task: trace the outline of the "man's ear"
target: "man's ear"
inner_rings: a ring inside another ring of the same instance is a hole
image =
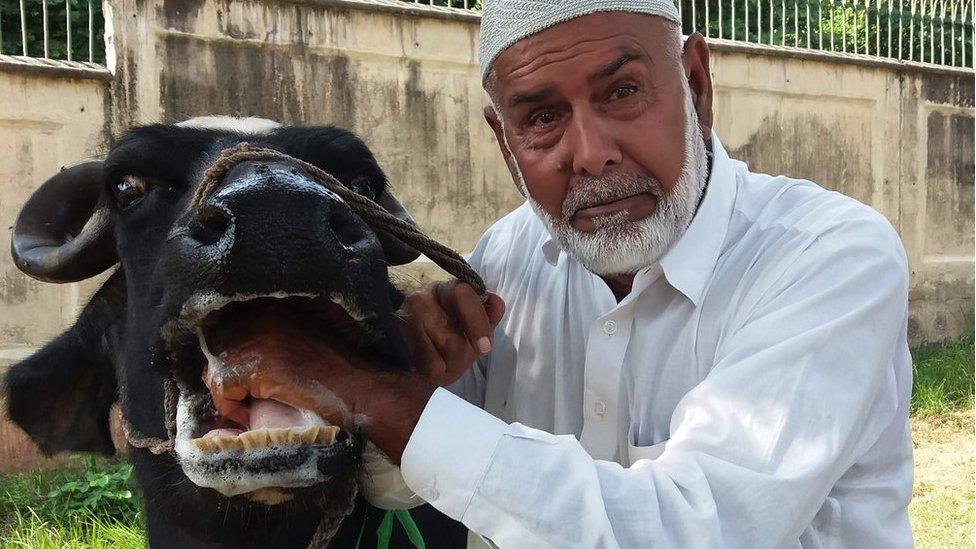
[[[517,189],[524,196],[522,186],[519,181],[517,165],[506,143],[502,124],[495,109],[491,104],[484,108],[484,116],[486,121],[494,133],[500,150]]]
[[[683,62],[685,74],[688,79],[691,94],[706,141],[710,140],[713,123],[713,113],[712,108],[713,90],[710,72],[709,50],[706,42],[700,33],[695,32],[685,40],[683,54]]]
[[[114,344],[114,334],[121,309],[118,297],[121,275],[120,270],[99,290],[81,313],[75,325],[27,359],[13,366],[2,379],[2,389],[8,417],[26,432],[46,455],[67,451],[88,452],[112,455],[115,451],[110,432],[109,411],[116,399],[117,387],[114,365],[108,349]]]

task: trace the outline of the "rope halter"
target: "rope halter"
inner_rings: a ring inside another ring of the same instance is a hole
[[[487,301],[487,291],[483,280],[458,253],[427,236],[417,227],[394,216],[377,203],[345,186],[329,173],[307,162],[276,150],[264,148],[252,148],[248,143],[244,142],[224,150],[205,172],[188,208],[195,208],[218,188],[228,172],[240,162],[269,160],[289,162],[302,168],[318,183],[338,196],[375,231],[383,231],[425,255],[445,271],[473,288],[483,303]],[[156,455],[173,452],[176,433],[176,416],[179,391],[175,379],[167,378],[164,382],[164,421],[167,435],[166,439],[142,435],[124,417],[122,424],[124,435],[129,444],[136,448],[146,449]],[[308,547],[325,547],[337,530],[342,521],[352,510],[352,506],[339,516],[324,516]]]

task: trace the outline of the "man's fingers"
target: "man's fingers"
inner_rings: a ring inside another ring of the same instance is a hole
[[[500,323],[505,311],[505,304],[501,297],[496,294],[489,292],[487,295],[487,300],[484,306],[486,312],[492,329]]]
[[[452,283],[439,286],[437,293],[438,300],[444,310],[453,316],[472,348],[479,354],[487,354],[491,349],[490,335],[491,327],[487,313],[478,296],[470,285],[463,283]]]
[[[440,379],[446,374],[447,366],[442,357],[440,352],[434,343],[422,329],[415,334],[417,347],[416,352],[418,371],[427,378],[435,382]]]

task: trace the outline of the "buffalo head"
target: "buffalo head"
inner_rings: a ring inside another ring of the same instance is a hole
[[[267,365],[301,368],[304,343],[328,336],[332,344],[364,355],[389,368],[408,368],[409,357],[395,317],[404,297],[389,281],[387,267],[412,261],[418,253],[363,222],[342,199],[319,184],[297,164],[287,161],[245,161],[231,168],[211,194],[190,205],[202,173],[226,149],[241,142],[286,153],[328,172],[344,185],[372,199],[403,220],[412,221],[394,197],[382,170],[361,139],[336,127],[283,127],[268,121],[215,118],[132,129],[119,140],[105,158],[88,160],[62,170],[40,186],[26,203],[14,227],[12,250],[16,265],[28,275],[52,283],[77,282],[118,266],[68,331],[7,373],[4,384],[9,414],[45,452],[74,451],[113,452],[107,417],[116,400],[134,431],[153,437],[165,437],[163,382],[173,378],[179,388],[174,452],[157,456],[134,448],[130,454],[147,495],[150,537],[168,546],[181,540],[235,542],[213,525],[247,519],[254,508],[284,508],[277,537],[264,540],[279,546],[308,539],[316,521],[293,522],[304,514],[321,514],[323,506],[349,507],[364,443],[357,434],[357,418],[342,414],[341,403],[336,402],[338,422],[332,425],[314,413],[254,394],[249,385]],[[261,538],[242,529],[240,545],[254,545]]]

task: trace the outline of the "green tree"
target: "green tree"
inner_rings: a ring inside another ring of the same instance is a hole
[[[0,0],[0,52],[10,55],[23,55],[22,36],[26,37],[27,55],[34,57],[44,57],[44,2],[47,1],[48,57],[55,59],[68,59],[66,10],[70,8],[71,42],[71,56],[73,60],[89,61],[89,6],[91,6],[94,39],[93,50],[93,62],[104,63],[104,21],[101,11],[101,0],[23,0],[26,34],[21,32],[21,0]]]

